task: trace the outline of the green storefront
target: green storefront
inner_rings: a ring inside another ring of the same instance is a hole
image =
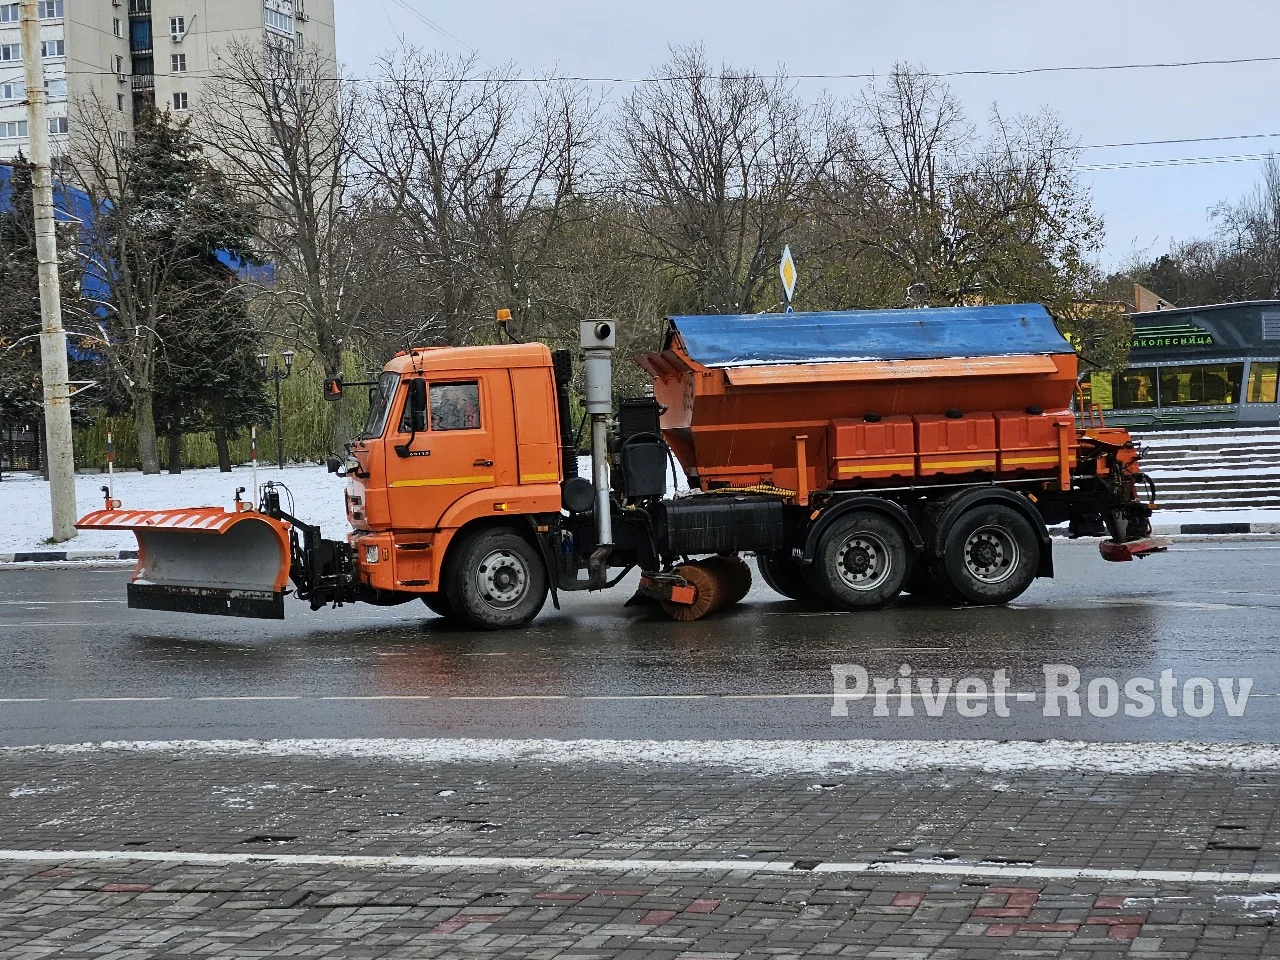
[[[1280,367],[1280,301],[1255,301],[1163,310],[1133,314],[1134,332],[1129,368],[1117,373],[1092,372],[1083,379],[1085,395],[1103,409],[1108,423],[1146,428],[1172,428],[1224,426],[1274,426],[1280,418],[1277,390]]]

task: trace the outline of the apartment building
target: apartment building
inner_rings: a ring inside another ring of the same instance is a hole
[[[49,123],[55,153],[65,149],[79,100],[95,97],[118,123],[117,136],[126,143],[136,117],[149,105],[181,115],[195,109],[211,76],[217,71],[219,52],[234,40],[318,48],[324,56],[337,60],[333,0],[40,0],[41,40],[47,88],[50,94]],[[0,161],[29,150],[18,3],[0,0]]]

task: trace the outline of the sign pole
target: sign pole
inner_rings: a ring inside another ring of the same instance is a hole
[[[52,540],[61,543],[75,537],[76,501],[67,348],[62,318],[52,185],[51,158],[37,0],[21,0],[20,7],[32,176],[41,317],[41,349],[46,451],[51,498]]]

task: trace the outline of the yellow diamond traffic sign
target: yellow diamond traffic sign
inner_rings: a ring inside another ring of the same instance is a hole
[[[779,272],[787,302],[791,302],[797,276],[797,270],[788,244],[784,249],[779,266]]]

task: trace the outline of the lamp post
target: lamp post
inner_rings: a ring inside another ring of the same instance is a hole
[[[284,350],[281,355],[284,360],[284,370],[280,368],[279,361],[266,354],[258,354],[261,378],[266,381],[275,381],[275,419],[277,439],[277,460],[279,468],[283,471],[284,463],[284,450],[281,409],[281,383],[290,376],[295,353],[291,350]]]

